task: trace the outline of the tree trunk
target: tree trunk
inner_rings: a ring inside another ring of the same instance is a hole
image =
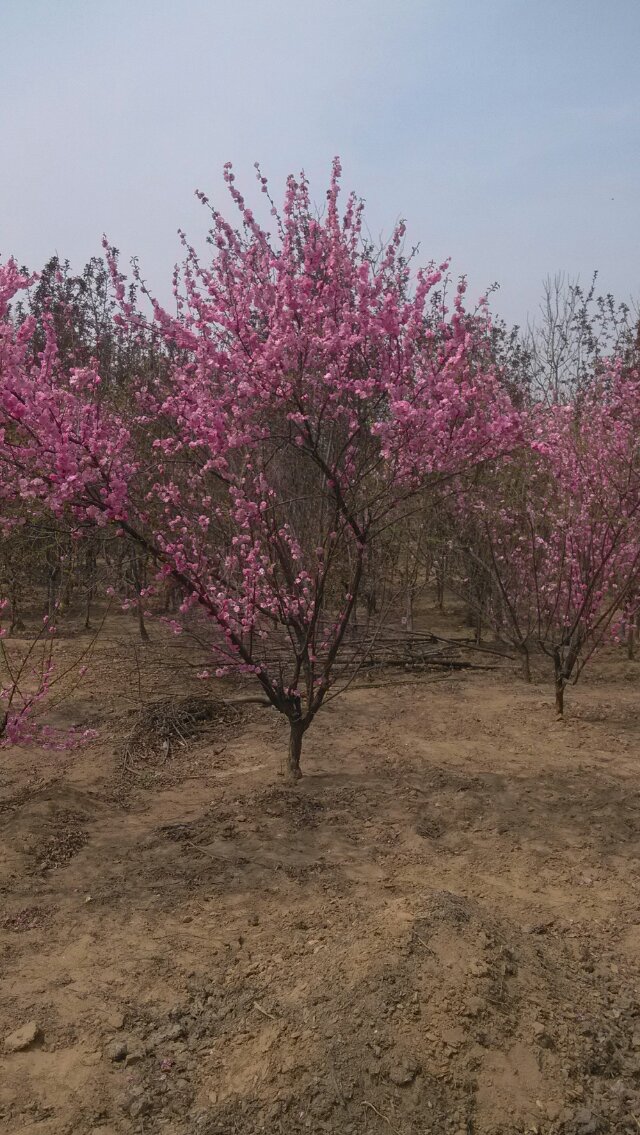
[[[85,617],[84,626],[87,631],[91,628],[91,615],[96,583],[96,555],[93,547],[89,545],[86,550],[85,561],[85,582],[86,594]]]
[[[436,592],[437,608],[440,614],[445,615],[444,589],[444,573],[438,569],[436,573]]]
[[[165,584],[164,595],[164,601],[163,614],[174,614],[178,611],[177,590],[173,583],[168,582]]]
[[[628,625],[627,638],[627,656],[629,660],[634,660],[635,656],[635,637],[636,629],[634,623],[632,622]]]
[[[530,683],[532,679],[530,663],[530,657],[529,650],[526,644],[522,644],[520,649],[521,651],[521,657],[522,675],[525,682]]]
[[[482,629],[483,625],[482,614],[481,610],[478,610],[475,619],[475,645],[480,646],[482,643]]]
[[[407,632],[412,633],[414,629],[413,616],[413,596],[411,587],[407,584],[405,599],[405,623]]]
[[[91,629],[92,595],[91,591],[88,591],[86,597],[85,612],[84,629],[87,631]]]
[[[61,608],[63,612],[69,611],[72,607],[74,587],[74,573],[72,564],[67,564],[66,576],[64,582],[63,594],[61,602]]]
[[[302,778],[302,774],[300,767],[300,762],[302,750],[302,744],[304,733],[304,729],[301,722],[295,720],[290,722],[290,733],[287,766],[287,779],[294,782]]]
[[[150,639],[145,625],[143,609],[143,600],[138,596],[137,603],[137,613],[140,638],[143,643],[149,643]]]
[[[10,617],[9,636],[15,632],[24,630],[24,624],[20,615],[18,599],[18,591],[17,587],[14,583],[10,590]]]
[[[558,718],[562,718],[564,710],[564,690],[566,684],[559,652],[554,655],[555,700],[555,707]]]
[[[49,549],[47,552],[47,606],[46,611],[49,621],[52,622],[55,614],[58,600],[58,586],[60,578],[60,564],[56,549]]]
[[[556,695],[556,708],[559,719],[563,717],[564,703],[564,689],[571,678],[579,658],[584,640],[576,637],[562,648],[554,648],[553,652]]]
[[[147,643],[150,641],[145,623],[143,610],[144,602],[141,593],[146,582],[145,575],[145,565],[144,561],[138,554],[137,550],[133,546],[130,550],[129,557],[131,576],[131,580],[136,597],[136,608],[138,625],[140,638],[143,643]]]

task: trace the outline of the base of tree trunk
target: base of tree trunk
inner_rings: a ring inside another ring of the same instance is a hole
[[[144,644],[148,644],[150,641],[150,637],[146,628],[142,611],[138,608],[138,626],[140,639]]]
[[[287,761],[286,777],[289,782],[296,782],[302,778],[302,773],[300,767],[300,762],[302,750],[302,742],[304,733],[297,724],[291,723],[289,746]]]

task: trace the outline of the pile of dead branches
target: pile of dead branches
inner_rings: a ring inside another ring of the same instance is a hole
[[[166,761],[175,746],[184,747],[203,725],[208,724],[224,727],[238,725],[242,719],[242,709],[230,702],[209,697],[188,696],[163,699],[146,705],[137,713],[122,747],[123,767],[131,769],[136,761]]]

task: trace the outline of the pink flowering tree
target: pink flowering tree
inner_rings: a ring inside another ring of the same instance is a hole
[[[483,611],[495,630],[521,652],[527,676],[530,645],[535,644],[552,661],[557,713],[563,715],[565,688],[570,680],[577,681],[585,665],[621,621],[636,620],[640,575],[640,373],[617,362],[611,362],[574,401],[564,405],[534,406],[526,417],[527,446],[513,463],[506,463],[462,501],[457,540],[484,585]]]
[[[84,661],[90,652],[90,648],[83,649],[75,659],[58,664],[54,655],[56,628],[45,614],[36,635],[19,645],[13,643],[10,649],[7,642],[7,628],[3,622],[8,604],[4,600],[0,604],[0,747],[36,745],[43,749],[68,750],[96,736],[95,730],[76,727],[57,727],[46,720],[70,695],[82,679],[88,668]]]
[[[175,275],[176,316],[153,302],[155,332],[165,351],[156,373],[133,377],[126,407],[102,397],[97,369],[61,369],[51,337],[36,363],[28,367],[21,356],[28,330],[6,331],[9,347],[0,385],[0,461],[5,494],[18,472],[18,491],[69,517],[77,527],[110,525],[138,547],[155,569],[145,597],[169,580],[180,589],[182,603],[176,631],[199,614],[208,630],[213,673],[249,675],[290,725],[288,775],[298,778],[303,737],[329,693],[377,543],[420,492],[490,461],[518,441],[518,421],[490,366],[488,318],[464,312],[464,285],[459,286],[451,309],[431,318],[429,299],[446,266],[414,272],[402,255],[403,225],[376,256],[362,238],[362,204],[352,195],[338,208],[340,168],[335,162],[324,214],[314,212],[306,179],[289,177],[281,213],[272,205],[275,235],[260,225],[236,188],[230,167],[225,177],[240,218],[235,229],[214,209],[209,239],[213,252],[205,265],[187,242],[183,270]],[[127,302],[124,282],[111,255],[113,277],[124,321],[141,327],[141,319]],[[5,290],[20,286],[13,266],[4,268]],[[264,177],[259,184],[271,202]]]
[[[2,673],[0,683],[0,747],[33,742],[39,737],[37,718],[38,707],[46,700],[49,693],[53,670],[52,647],[46,616],[39,632],[20,656],[8,654],[6,641],[8,628],[0,621],[0,655]],[[1,600],[0,605],[0,620],[7,616],[8,600]]]
[[[547,517],[532,543],[539,644],[553,660],[557,711],[562,715],[564,689],[574,673],[577,679],[585,663],[605,640],[618,613],[635,605],[640,572],[640,373],[625,371],[620,363],[612,363],[598,381],[571,406],[542,411],[535,425],[533,445],[551,472],[552,530]]]

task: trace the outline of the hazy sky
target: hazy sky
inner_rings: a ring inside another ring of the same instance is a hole
[[[502,286],[494,304],[509,320],[521,320],[537,305],[542,277],[562,269],[587,281],[598,267],[602,287],[624,300],[640,294],[640,0],[13,0],[0,0],[0,252],[37,269],[55,250],[78,268],[99,249],[103,230],[125,255],[137,254],[150,285],[165,297],[171,265],[181,254],[175,230],[182,225],[197,245],[206,233],[206,213],[192,195],[197,186],[227,209],[221,166],[233,160],[241,190],[260,199],[253,182],[253,160],[260,160],[278,197],[286,172],[306,169],[317,201],[322,201],[332,155],[342,155],[345,185],[366,197],[370,229],[387,234],[398,216],[406,217],[412,243],[420,241],[423,260],[452,256],[454,270],[468,273],[474,294],[496,279]]]

